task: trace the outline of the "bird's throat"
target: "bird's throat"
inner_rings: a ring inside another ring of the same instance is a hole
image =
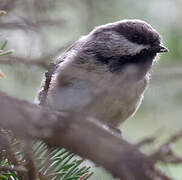
[[[97,53],[96,59],[97,63],[108,66],[109,71],[113,73],[118,73],[122,71],[126,66],[130,65],[134,65],[138,66],[141,70],[145,72],[149,70],[156,55],[156,53],[147,53],[144,52],[137,54],[133,56],[128,55],[120,56],[105,57],[99,54],[99,56]]]

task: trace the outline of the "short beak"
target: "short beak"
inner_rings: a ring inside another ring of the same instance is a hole
[[[168,52],[168,49],[166,47],[159,45],[152,47],[149,49],[150,52],[155,53],[161,53]]]

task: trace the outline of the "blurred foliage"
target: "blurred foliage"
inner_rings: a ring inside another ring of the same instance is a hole
[[[37,168],[38,172],[43,176],[51,178],[51,180],[81,180],[79,179],[85,180],[89,179],[92,176],[93,172],[91,172],[91,167],[86,164],[83,159],[71,153],[64,149],[52,149],[52,151],[49,151],[46,145],[41,142],[35,142],[33,146],[33,153]],[[0,175],[0,179],[3,180],[19,180],[18,175],[16,171],[1,171]],[[24,154],[25,153],[21,152],[19,148],[21,147],[20,143],[16,140],[13,144],[13,148],[16,152],[19,162],[21,162],[22,168],[23,166],[23,161],[25,164]],[[0,157],[1,159],[0,166],[4,168],[4,166],[13,168],[15,164],[12,164],[11,159],[3,158],[5,157]],[[18,150],[16,146],[17,146],[18,143]]]
[[[10,55],[11,54],[15,51],[12,50],[5,50],[5,48],[8,42],[9,41],[5,40],[0,44],[0,56]]]
[[[182,50],[181,52],[182,46],[182,33],[180,29],[171,29],[168,33],[168,47],[170,50],[169,56],[168,54],[169,59],[180,60],[181,62],[182,58]]]
[[[0,179],[3,180],[18,180],[18,177],[16,172],[11,172],[13,171],[9,172],[11,171],[7,172],[2,172],[0,175]],[[7,160],[9,159],[2,159],[0,163],[0,164],[3,168],[3,166],[8,166],[13,167],[13,165]]]
[[[75,154],[71,153],[64,149],[54,149],[51,151],[49,151],[46,145],[41,142],[36,142],[34,145],[34,151],[33,153],[37,163],[39,171],[40,172],[48,177],[51,177],[52,180],[81,180],[79,179],[85,180],[90,179],[88,178],[92,176],[93,172],[91,172],[91,167],[87,166],[89,165],[84,164],[84,159],[83,159],[79,157],[75,157]]]

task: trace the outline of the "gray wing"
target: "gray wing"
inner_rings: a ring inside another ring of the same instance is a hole
[[[70,51],[75,48],[78,42],[76,42],[72,45],[56,59],[55,63],[50,63],[50,64],[47,70],[44,74],[43,79],[41,83],[41,86],[39,92],[38,92],[34,102],[39,105],[45,105],[45,101],[46,101],[49,90],[52,77],[56,71],[56,70],[60,63],[61,63],[66,59],[67,55],[69,52]]]

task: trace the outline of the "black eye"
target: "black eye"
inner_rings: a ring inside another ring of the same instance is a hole
[[[135,33],[132,37],[132,41],[139,44],[142,44],[143,40],[142,36],[138,35],[140,34]]]

